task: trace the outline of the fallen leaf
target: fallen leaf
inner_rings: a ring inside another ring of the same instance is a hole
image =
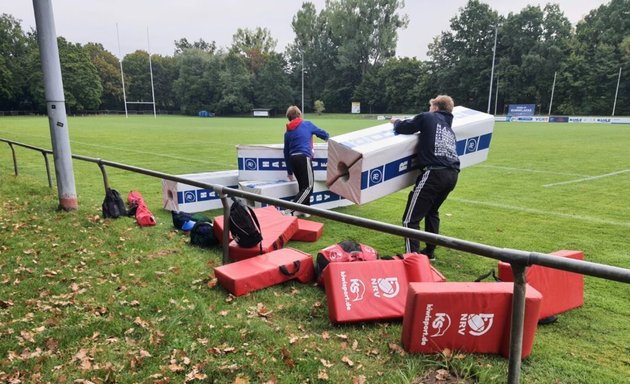
[[[351,367],[354,366],[354,362],[347,356],[343,356],[341,360],[347,364],[347,365]]]

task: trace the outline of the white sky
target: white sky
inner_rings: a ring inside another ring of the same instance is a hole
[[[57,34],[74,43],[98,42],[115,55],[120,57],[139,49],[158,54],[172,56],[174,51],[174,41],[185,37],[191,42],[203,39],[208,42],[215,41],[218,47],[228,47],[238,27],[253,30],[257,27],[264,27],[270,30],[273,38],[278,41],[276,51],[283,51],[286,45],[293,41],[294,35],[291,25],[292,18],[301,7],[303,0],[124,0],[52,0]],[[400,31],[396,55],[425,59],[429,44],[437,34],[450,28],[450,19],[459,13],[459,9],[465,7],[467,0],[406,0],[406,5],[402,12],[408,15],[410,20],[408,28]],[[550,2],[559,4],[565,15],[574,25],[592,10],[609,1],[599,0],[556,0],[544,1],[522,0],[481,0],[505,17],[510,13],[517,13],[528,5],[544,5]],[[26,32],[35,27],[33,2],[29,0],[0,0],[0,13],[6,13],[22,21],[22,27]],[[311,0],[318,12],[325,6],[325,0]],[[120,51],[117,38],[117,24],[120,38]]]

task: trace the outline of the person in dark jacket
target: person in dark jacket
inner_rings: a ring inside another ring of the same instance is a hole
[[[450,96],[440,95],[430,101],[430,107],[429,112],[420,113],[411,119],[404,120],[392,119],[395,134],[414,134],[419,132],[417,148],[417,158],[419,167],[421,171],[408,197],[402,221],[403,226],[414,229],[419,229],[420,221],[425,220],[425,231],[438,234],[440,221],[438,210],[449,194],[454,189],[456,185],[460,168],[460,163],[456,150],[456,138],[452,128],[454,102]],[[406,253],[417,252],[427,255],[431,260],[435,259],[435,245],[427,242],[425,249],[419,250],[419,241],[415,239],[405,238],[405,249]]]
[[[290,106],[287,110],[286,115],[289,121],[286,127],[286,131],[284,135],[284,155],[289,180],[297,180],[299,191],[293,199],[293,202],[305,205],[310,205],[310,198],[312,194],[314,183],[314,174],[312,166],[312,160],[314,152],[313,147],[313,135],[325,141],[329,139],[329,134],[324,130],[319,128],[311,122],[303,119],[300,109],[296,106]],[[294,214],[305,217],[310,216],[304,213],[294,212]]]

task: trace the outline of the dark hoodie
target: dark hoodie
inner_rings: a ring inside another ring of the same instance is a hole
[[[437,166],[450,168],[459,171],[460,167],[460,162],[456,150],[456,137],[451,127],[453,119],[453,114],[445,111],[437,111],[435,112],[426,112],[416,115],[413,119],[403,120],[397,120],[394,125],[394,130],[395,134],[412,134],[420,132],[417,150],[417,156],[419,163],[420,169],[429,166]]]

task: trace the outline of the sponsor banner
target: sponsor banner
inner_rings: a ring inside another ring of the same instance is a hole
[[[604,117],[582,116],[569,116],[569,122],[574,123],[589,123],[610,124],[630,124],[630,117]]]
[[[510,121],[513,122],[549,122],[549,118],[546,116],[511,116]]]
[[[569,122],[569,117],[565,116],[550,116],[549,118],[549,122],[556,123],[565,123]]]
[[[533,116],[535,113],[535,104],[509,104],[508,107],[508,115],[513,116]]]

